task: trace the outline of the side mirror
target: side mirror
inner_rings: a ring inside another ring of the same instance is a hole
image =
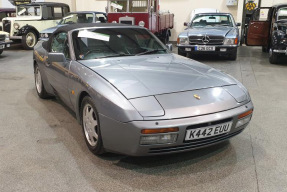
[[[56,62],[61,63],[65,63],[62,65],[66,66],[65,65],[67,61],[63,53],[55,53],[53,52],[48,54],[48,59],[49,63]]]
[[[236,23],[236,26],[240,27],[241,25],[241,23]]]
[[[166,44],[166,46],[170,52],[171,51],[173,50],[173,45],[171,44]]]
[[[184,21],[184,26],[189,26],[190,24],[191,23],[185,22]]]

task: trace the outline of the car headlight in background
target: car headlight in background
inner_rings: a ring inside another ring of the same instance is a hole
[[[171,144],[176,142],[178,136],[177,132],[179,131],[179,128],[164,128],[160,129],[144,129],[140,132],[144,135],[141,136],[140,143],[142,145],[162,144]]]
[[[14,24],[13,23],[14,29],[18,30],[20,27],[21,26],[17,23],[15,23]]]
[[[181,45],[188,45],[189,43],[189,39],[186,37],[180,37],[177,39],[177,43]]]
[[[112,21],[112,23],[117,23],[117,21]]]
[[[238,43],[238,38],[225,38],[224,41],[224,45],[237,45]]]
[[[49,34],[47,33],[41,33],[40,36],[42,38],[49,38]]]
[[[139,24],[140,27],[144,27],[145,26],[145,22],[144,21],[140,21]]]

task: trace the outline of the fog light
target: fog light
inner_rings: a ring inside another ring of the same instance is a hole
[[[175,143],[177,139],[177,134],[162,134],[160,135],[152,135],[142,136],[140,142],[141,145],[145,145],[160,144],[168,144]]]
[[[251,118],[251,114],[250,116],[240,119],[238,121],[236,125],[236,128],[240,127],[250,122]]]
[[[221,48],[220,51],[222,52],[226,52],[228,50],[225,48]]]
[[[45,38],[48,38],[49,36],[48,32],[47,34],[46,32],[44,35]]]

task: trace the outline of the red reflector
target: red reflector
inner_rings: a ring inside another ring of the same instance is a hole
[[[145,129],[141,130],[141,133],[144,134],[150,134],[163,133],[174,132],[178,132],[179,130],[179,128],[163,128],[161,129]]]
[[[253,109],[251,110],[239,115],[238,118],[239,119],[240,119],[249,115],[253,113]]]

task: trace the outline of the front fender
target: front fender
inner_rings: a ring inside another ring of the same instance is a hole
[[[39,38],[39,33],[37,29],[35,27],[28,25],[26,25],[21,28],[19,30],[17,34],[19,36],[21,36],[27,33],[27,32],[32,30],[32,31],[36,32],[36,34]]]
[[[80,99],[83,92],[87,93],[93,100],[98,112],[102,115],[121,122],[128,122],[138,120],[143,120],[143,118],[127,99],[114,87],[108,82],[106,80],[90,69],[80,64],[76,61],[72,61],[70,68],[70,78],[68,88],[70,93],[74,93],[70,95],[71,102],[76,113],[78,121],[80,118],[79,114],[81,101]]]

